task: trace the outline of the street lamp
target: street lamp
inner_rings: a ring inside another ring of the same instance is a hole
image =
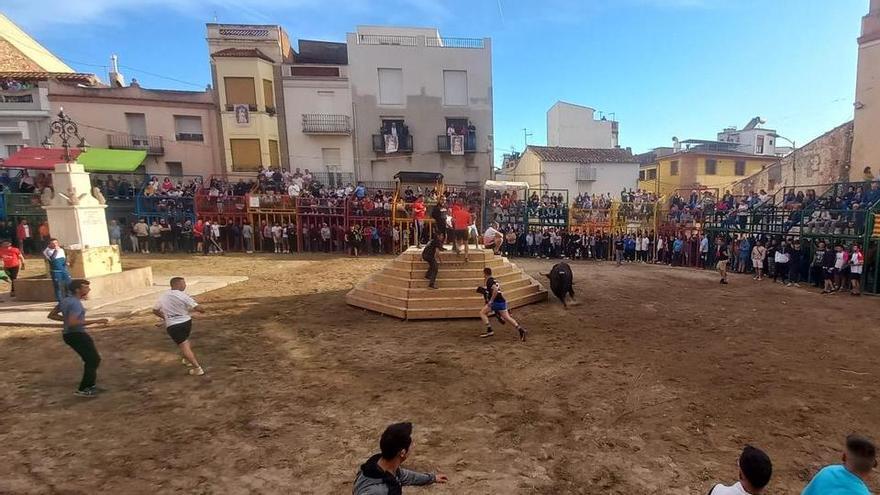
[[[61,109],[57,115],[58,119],[51,122],[49,126],[49,135],[47,135],[41,144],[47,148],[51,147],[53,143],[51,137],[57,134],[61,140],[61,146],[64,150],[63,156],[65,161],[69,163],[73,161],[70,154],[71,140],[78,139],[76,147],[84,152],[89,146],[84,137],[80,136],[78,132],[78,125]]]
[[[796,155],[797,149],[795,141],[787,138],[776,133],[771,133],[769,136],[786,141],[791,144],[792,148],[792,161],[793,183],[793,187],[797,187],[796,162]]]

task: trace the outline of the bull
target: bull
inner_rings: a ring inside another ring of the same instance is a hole
[[[570,296],[572,305],[577,304],[574,298],[573,283],[573,274],[569,264],[562,262],[554,265],[549,273],[543,275],[549,278],[551,291],[567,309],[566,295]]]

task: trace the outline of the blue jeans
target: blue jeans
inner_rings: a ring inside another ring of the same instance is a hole
[[[52,271],[51,274],[56,301],[60,303],[61,301],[69,292],[68,287],[71,281],[71,277],[67,271],[59,272],[61,271]]]

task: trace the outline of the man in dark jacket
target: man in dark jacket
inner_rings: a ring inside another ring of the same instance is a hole
[[[407,459],[412,442],[412,423],[407,422],[393,424],[387,427],[380,439],[380,453],[372,456],[361,466],[354,483],[353,495],[401,495],[403,486],[419,486],[447,482],[447,477],[441,474],[423,473],[403,469],[399,466]]]
[[[445,237],[447,234],[447,215],[449,214],[445,197],[441,195],[438,199],[436,204],[431,211],[431,217],[434,221],[434,234],[442,233]]]

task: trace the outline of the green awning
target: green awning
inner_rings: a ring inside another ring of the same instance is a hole
[[[142,164],[146,157],[146,150],[124,150],[97,148],[90,148],[79,156],[76,161],[83,164],[86,171],[91,172],[133,172]]]

